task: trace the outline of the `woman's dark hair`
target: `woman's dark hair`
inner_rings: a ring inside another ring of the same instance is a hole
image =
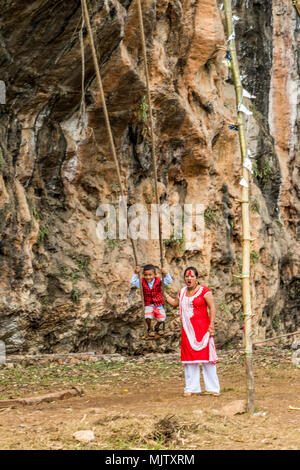
[[[143,272],[147,271],[148,270],[153,270],[155,274],[156,272],[156,267],[154,265],[150,264],[146,265],[143,267]]]
[[[189,270],[193,271],[197,279],[198,277],[198,272],[196,268],[194,267],[187,267],[184,272],[184,278],[188,270],[189,272]]]

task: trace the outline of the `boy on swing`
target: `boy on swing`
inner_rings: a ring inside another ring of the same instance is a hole
[[[141,280],[143,289],[143,293],[145,309],[145,318],[148,328],[148,335],[153,338],[156,334],[163,336],[163,323],[166,318],[166,313],[164,309],[163,303],[162,282],[160,277],[156,275],[156,267],[150,264],[143,267],[143,276]],[[131,280],[131,285],[134,287],[139,288],[140,286],[138,274],[141,268],[137,266]],[[166,269],[162,268],[161,271],[164,276],[164,284],[167,285],[172,283],[172,278]],[[154,318],[157,322],[153,331],[151,323]]]

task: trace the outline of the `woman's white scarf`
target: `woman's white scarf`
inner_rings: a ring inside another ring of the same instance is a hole
[[[209,343],[209,361],[214,363],[217,361],[217,357],[214,343],[213,336],[212,338],[207,330],[206,334],[203,337],[201,341],[197,340],[193,326],[190,320],[194,313],[193,308],[193,300],[203,292],[203,286],[200,286],[198,290],[193,297],[188,297],[185,295],[187,287],[183,288],[180,293],[180,307],[182,323],[183,328],[187,336],[189,342],[192,349],[196,351],[200,351],[204,349]]]

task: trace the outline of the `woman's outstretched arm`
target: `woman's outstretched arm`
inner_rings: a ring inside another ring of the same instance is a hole
[[[175,299],[170,296],[169,294],[165,293],[165,298],[168,303],[169,304],[174,307],[177,307],[179,304],[179,298],[175,298]]]

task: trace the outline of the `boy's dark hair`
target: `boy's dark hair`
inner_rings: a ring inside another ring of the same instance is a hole
[[[143,273],[144,272],[148,270],[153,270],[155,274],[156,272],[156,267],[154,265],[150,264],[146,265],[145,265],[143,269]]]
[[[189,272],[189,270],[193,271],[197,279],[198,277],[198,272],[196,268],[194,267],[187,267],[184,272],[184,278],[188,270]]]

